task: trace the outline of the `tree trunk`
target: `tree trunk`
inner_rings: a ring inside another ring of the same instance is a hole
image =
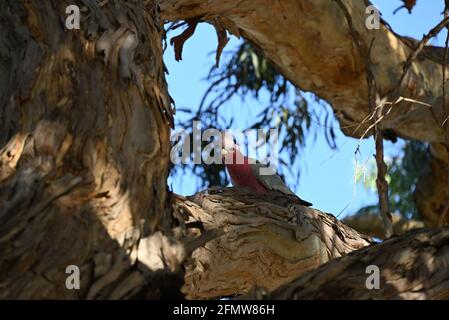
[[[0,298],[121,298],[137,293],[145,283],[153,284],[152,295],[162,294],[161,288],[151,282],[163,270],[174,271],[178,265],[177,256],[168,253],[169,246],[162,235],[154,232],[167,230],[171,223],[166,182],[169,159],[169,135],[172,118],[171,105],[164,77],[161,42],[162,31],[154,1],[110,1],[102,7],[94,0],[72,1],[51,0],[41,1],[10,0],[0,4],[0,185]],[[82,7],[81,30],[65,30],[66,7],[72,3]],[[65,286],[67,265],[76,265],[80,268],[81,290],[68,290]],[[140,257],[152,252],[152,261]],[[164,266],[161,251],[169,262]]]

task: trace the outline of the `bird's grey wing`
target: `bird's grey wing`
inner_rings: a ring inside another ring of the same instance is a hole
[[[260,172],[260,168],[267,168],[266,166],[260,163],[256,163],[251,165],[253,172],[254,175],[258,177],[259,180],[267,189],[272,190],[276,190],[281,192],[285,194],[292,195],[296,196],[296,194],[291,191],[285,184],[281,178],[280,176],[275,173],[270,175],[262,175]]]
[[[266,168],[266,166],[258,162],[251,165],[254,175],[258,177],[258,179],[267,189],[281,192],[287,195],[291,195],[299,199],[300,203],[305,206],[312,206],[312,203],[304,200],[299,197],[292,191],[287,187],[279,175],[275,173],[271,175],[262,175],[260,172],[260,168]]]

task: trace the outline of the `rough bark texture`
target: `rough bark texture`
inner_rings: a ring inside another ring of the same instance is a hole
[[[449,215],[448,211],[449,207],[449,153],[446,147],[440,144],[431,144],[430,149],[431,158],[427,163],[423,164],[423,169],[415,189],[414,196],[416,206],[427,226],[438,226],[449,225]]]
[[[171,107],[163,73],[161,34],[156,8],[152,1],[110,1],[101,7],[96,0],[74,1],[49,0],[43,1],[11,1],[0,3],[0,148],[0,298],[122,298],[137,292],[145,283],[153,285],[152,293],[156,296],[161,293],[155,278],[160,271],[177,269],[179,252],[172,249],[165,237],[154,231],[167,229],[170,223],[166,184],[169,159]],[[72,3],[83,7],[81,30],[65,31],[66,7]],[[66,290],[66,266],[78,265],[81,271],[81,290]],[[163,253],[169,261],[164,264]],[[152,256],[148,262],[148,250]]]
[[[191,236],[197,236],[212,230],[221,230],[224,234],[194,251],[191,258],[186,263],[185,284],[182,290],[188,298],[208,298],[247,293],[252,287],[257,286],[272,290],[293,280],[306,271],[313,269],[328,261],[370,244],[371,240],[338,221],[334,216],[323,213],[317,210],[299,205],[297,199],[273,192],[266,195],[258,195],[244,188],[212,188],[188,198],[178,197],[173,200],[174,211],[184,216],[186,225],[192,229]]]
[[[449,299],[449,228],[441,229],[421,229],[412,231],[400,237],[391,238],[381,244],[371,246],[332,261],[325,265],[307,273],[295,281],[279,289],[267,297],[274,299]],[[377,265],[380,270],[380,285],[379,289],[368,290],[365,284],[369,275],[366,271],[368,265]]]

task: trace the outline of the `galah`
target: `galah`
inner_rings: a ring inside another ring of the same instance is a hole
[[[225,161],[225,165],[231,179],[233,186],[240,186],[248,188],[258,193],[266,193],[272,191],[278,191],[284,194],[294,196],[298,199],[301,204],[305,206],[311,206],[312,204],[300,198],[286,186],[279,175],[275,173],[267,175],[261,174],[260,168],[264,168],[265,166],[254,159],[244,156],[241,152],[239,146],[235,143],[233,138],[229,134],[225,134],[221,137],[223,138],[222,156]]]

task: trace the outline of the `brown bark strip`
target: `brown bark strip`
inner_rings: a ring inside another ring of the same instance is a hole
[[[408,10],[409,13],[411,13],[413,8],[416,4],[416,0],[402,0],[402,1],[404,4],[393,11],[393,14],[395,14],[400,10],[404,8]]]
[[[187,20],[188,27],[179,35],[175,37],[171,38],[170,43],[172,45],[174,45],[175,56],[175,60],[178,61],[182,60],[182,52],[184,44],[194,33],[197,25],[199,21],[193,20],[189,20],[188,22]]]
[[[211,23],[213,24],[217,34],[218,43],[217,47],[216,56],[216,62],[215,66],[218,68],[219,66],[220,58],[223,50],[229,41],[231,39],[227,36],[227,32],[226,30],[221,24],[219,20],[215,20]]]

